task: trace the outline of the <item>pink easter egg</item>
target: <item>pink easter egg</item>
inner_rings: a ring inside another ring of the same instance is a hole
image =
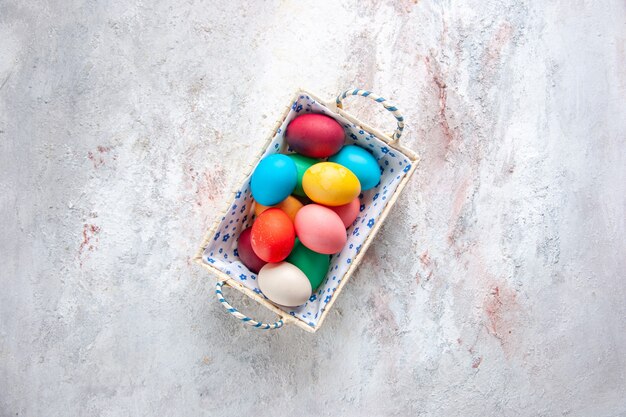
[[[295,224],[296,233],[302,244],[313,251],[323,254],[334,254],[340,252],[345,245],[347,240],[346,230],[343,222],[339,215],[329,208],[316,204],[309,204],[300,209],[296,215]]]
[[[349,228],[356,219],[360,211],[360,201],[358,197],[349,203],[344,205],[338,206],[329,206],[328,208],[335,212],[340,218],[344,224],[345,228]]]

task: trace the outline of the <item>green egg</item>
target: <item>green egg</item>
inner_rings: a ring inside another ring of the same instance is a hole
[[[308,168],[317,163],[320,162],[319,160],[301,155],[296,153],[286,155],[295,163],[297,171],[297,183],[295,188],[292,194],[303,197],[306,196],[303,189],[302,184],[302,179],[305,172]]]
[[[286,261],[298,267],[308,278],[314,291],[318,288],[324,279],[328,270],[330,262],[330,256],[312,251],[306,247],[296,238],[294,247]]]

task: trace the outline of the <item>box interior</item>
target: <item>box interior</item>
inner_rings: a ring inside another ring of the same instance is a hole
[[[290,149],[284,139],[284,133],[289,122],[299,115],[307,113],[322,113],[334,118],[344,127],[346,134],[346,144],[356,144],[369,150],[378,161],[381,171],[381,181],[375,188],[362,192],[359,197],[361,201],[359,216],[347,230],[348,238],[347,244],[341,252],[331,256],[331,263],[325,279],[304,305],[294,308],[278,307],[314,328],[341,281],[360,250],[363,244],[398,185],[411,167],[411,159],[399,151],[390,147],[365,129],[349,121],[331,110],[305,93],[301,93],[292,104],[291,109],[263,153],[262,158],[275,153],[289,153]],[[240,232],[251,225],[253,221],[253,201],[250,190],[251,173],[236,192],[229,209],[221,219],[213,235],[203,253],[203,261],[220,270],[262,296],[257,284],[257,276],[246,268],[239,260],[237,250],[237,240]]]

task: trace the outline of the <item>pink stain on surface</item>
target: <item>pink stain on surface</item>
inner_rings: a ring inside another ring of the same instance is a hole
[[[472,368],[477,369],[480,365],[483,359],[482,357],[474,357],[472,361]]]
[[[495,65],[501,59],[502,53],[511,40],[513,32],[513,28],[509,22],[503,22],[500,26],[495,35],[489,43],[485,52],[485,66],[490,67]]]
[[[99,226],[91,224],[84,224],[82,232],[82,241],[80,245],[78,251],[78,255],[81,259],[85,253],[85,251],[92,251],[96,249],[99,242],[99,236],[101,229]],[[80,261],[80,265],[82,268],[82,259]]]
[[[419,256],[420,263],[418,266],[418,271],[416,276],[416,280],[419,285],[422,278],[428,281],[432,278],[433,272],[433,268],[431,259],[428,250]]]
[[[483,307],[486,317],[486,328],[488,333],[498,339],[506,356],[509,357],[514,353],[515,345],[515,339],[519,336],[515,333],[518,327],[518,317],[521,310],[517,299],[517,295],[515,291],[509,288],[501,286],[493,286],[484,301]]]
[[[224,170],[219,167],[199,172],[190,166],[185,166],[184,168],[186,176],[189,180],[187,185],[193,190],[196,206],[202,206],[206,202],[219,200],[223,194],[225,182],[224,183],[225,174]]]
[[[89,160],[93,163],[94,168],[98,168],[104,166],[106,161],[106,155],[110,152],[112,148],[98,145],[95,152],[89,151],[87,156]],[[117,155],[113,155],[112,159],[117,161]]]
[[[446,150],[447,150],[455,138],[455,135],[450,126],[446,112],[447,108],[447,86],[444,79],[440,65],[434,57],[426,56],[424,60],[428,74],[432,77],[432,81],[434,85],[438,100],[438,115],[437,113],[438,122],[442,135]]]

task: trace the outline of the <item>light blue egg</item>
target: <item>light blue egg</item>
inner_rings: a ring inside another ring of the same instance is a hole
[[[273,154],[262,159],[258,164],[253,173],[251,180],[251,190],[253,198],[262,205],[267,206],[272,206],[278,204],[292,193],[297,183],[297,171],[295,163],[288,157],[282,154]]]
[[[328,159],[331,162],[337,163],[347,168],[354,173],[359,180],[363,191],[368,190],[376,186],[380,181],[381,174],[379,165],[373,155],[366,150],[356,145],[346,145],[339,152]]]

